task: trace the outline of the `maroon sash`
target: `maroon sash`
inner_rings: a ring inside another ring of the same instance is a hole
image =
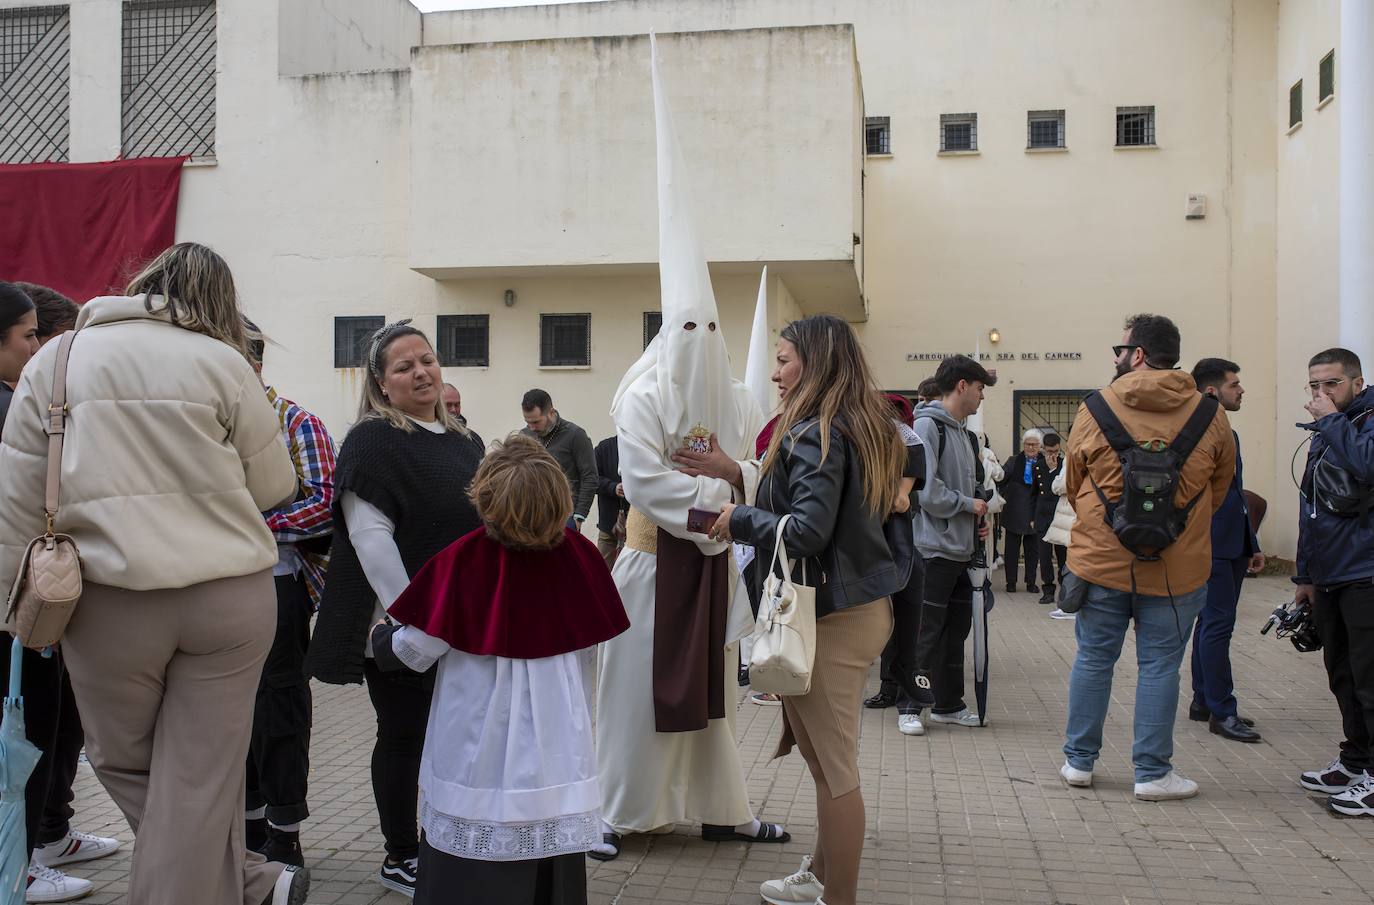
[[[656,732],[685,732],[706,729],[708,721],[725,717],[724,651],[729,592],[729,551],[712,556],[703,555],[694,542],[677,538],[660,528],[657,533],[657,560],[653,654],[653,687]]]

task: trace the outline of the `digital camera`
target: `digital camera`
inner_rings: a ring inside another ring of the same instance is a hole
[[[1261,635],[1267,634],[1271,629],[1275,629],[1276,637],[1289,639],[1295,648],[1301,652],[1313,652],[1321,649],[1322,641],[1312,620],[1310,605],[1295,600],[1278,607],[1273,611],[1260,630]]]

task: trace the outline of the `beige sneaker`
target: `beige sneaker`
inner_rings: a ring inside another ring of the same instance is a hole
[[[812,857],[808,855],[803,858],[799,871],[783,879],[766,881],[760,886],[761,898],[772,905],[814,905],[824,893],[824,888],[811,871]]]

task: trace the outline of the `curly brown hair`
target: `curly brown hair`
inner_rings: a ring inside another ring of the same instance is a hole
[[[546,550],[557,546],[564,538],[564,528],[573,511],[573,502],[569,483],[561,467],[539,442],[530,437],[515,434],[495,444],[480,466],[469,488],[469,495],[490,537],[508,548],[528,550]]]

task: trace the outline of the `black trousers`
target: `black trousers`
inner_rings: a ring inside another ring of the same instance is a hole
[[[364,665],[364,673],[371,701],[377,716],[377,735],[371,762],[372,781],[381,830],[388,856],[394,861],[418,857],[420,850],[418,824],[418,779],[436,671],[432,669],[423,674],[408,671],[385,672],[379,669],[373,659],[367,658]]]
[[[914,562],[908,583],[905,588],[892,596],[894,627],[880,660],[881,691],[896,696],[900,713],[914,713],[920,710],[898,683],[895,670],[917,670],[917,641],[919,633],[924,582],[924,563],[918,556]]]
[[[1313,620],[1322,638],[1324,659],[1330,687],[1341,712],[1345,739],[1341,744],[1341,761],[1348,770],[1356,773],[1374,768],[1374,615],[1374,580],[1363,581],[1335,588],[1317,588],[1312,610]]]
[[[41,756],[26,785],[25,793],[27,850],[31,853],[36,846],[59,841],[69,833],[74,795],[72,790],[84,741],[84,734],[74,695],[59,650],[47,657],[26,648],[23,653],[21,682],[27,739],[40,750]],[[5,642],[4,694],[9,694],[8,655],[12,635],[0,633]]]
[[[267,819],[276,826],[295,825],[309,816],[307,800],[312,712],[312,697],[304,665],[309,642],[312,608],[307,585],[303,576],[276,576],[275,583],[277,602],[277,628],[273,644],[265,663],[256,698],[251,745],[247,759],[246,810],[253,811],[265,807]]]
[[[1039,565],[1039,537],[1035,534],[1020,534],[1008,531],[1005,535],[1004,566],[1008,586],[1015,585],[1018,579],[1018,572],[1023,550],[1025,565],[1024,572],[1027,584],[1034,584],[1036,572]]]
[[[943,714],[959,712],[966,707],[963,699],[964,689],[965,644],[972,627],[972,585],[968,575],[968,563],[935,557],[925,559],[923,596],[917,638],[917,669],[930,680],[935,700],[933,712]]]
[[[1053,544],[1046,542],[1042,534],[1038,539],[1041,582],[1043,589],[1051,593],[1054,591],[1060,575],[1066,567],[1067,555],[1067,547]]]
[[[415,905],[587,905],[586,876],[586,857],[581,853],[526,860],[504,861],[483,861],[458,857],[435,849],[426,841],[420,850]]]

